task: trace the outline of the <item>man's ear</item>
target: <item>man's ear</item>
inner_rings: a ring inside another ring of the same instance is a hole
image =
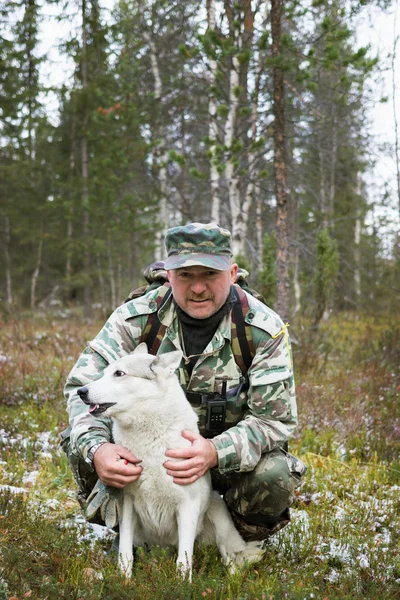
[[[155,359],[151,364],[151,370],[157,375],[163,373],[167,375],[172,375],[179,367],[183,354],[181,350],[178,350],[159,355]]]
[[[233,263],[230,268],[230,273],[231,283],[235,283],[237,278],[238,269],[238,265],[235,263]]]

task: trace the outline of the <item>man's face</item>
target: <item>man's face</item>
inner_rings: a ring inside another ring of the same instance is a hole
[[[226,301],[230,291],[231,284],[235,282],[238,268],[237,264],[232,264],[229,270],[225,271],[220,271],[201,266],[195,266],[176,269],[168,271],[168,277],[172,287],[173,295],[175,300],[182,310],[194,318],[200,319],[204,319],[209,317],[218,311]]]

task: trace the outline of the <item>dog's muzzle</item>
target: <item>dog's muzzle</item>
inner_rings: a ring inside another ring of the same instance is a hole
[[[77,393],[81,399],[85,404],[89,406],[89,413],[95,416],[101,414],[111,407],[117,403],[104,403],[100,405],[96,403],[90,401],[88,396],[89,390],[87,386],[83,386],[77,390]]]

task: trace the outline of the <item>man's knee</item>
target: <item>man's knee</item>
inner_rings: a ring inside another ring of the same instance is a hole
[[[232,485],[225,495],[225,499],[230,509],[244,516],[252,514],[257,514],[269,516],[278,516],[293,503],[295,489],[301,484],[306,468],[303,462],[282,450],[276,449],[264,455],[254,470],[250,472],[237,474],[233,479]]]

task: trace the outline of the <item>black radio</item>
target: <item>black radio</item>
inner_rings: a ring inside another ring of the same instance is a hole
[[[188,391],[186,391],[186,396],[189,402],[193,405],[199,404],[206,407],[206,414],[205,425],[206,437],[212,437],[217,434],[221,433],[225,430],[226,410],[228,398],[235,397],[237,402],[240,393],[248,388],[248,382],[244,377],[239,386],[231,390],[227,394],[227,381],[223,380],[221,393],[216,392],[205,394]]]

